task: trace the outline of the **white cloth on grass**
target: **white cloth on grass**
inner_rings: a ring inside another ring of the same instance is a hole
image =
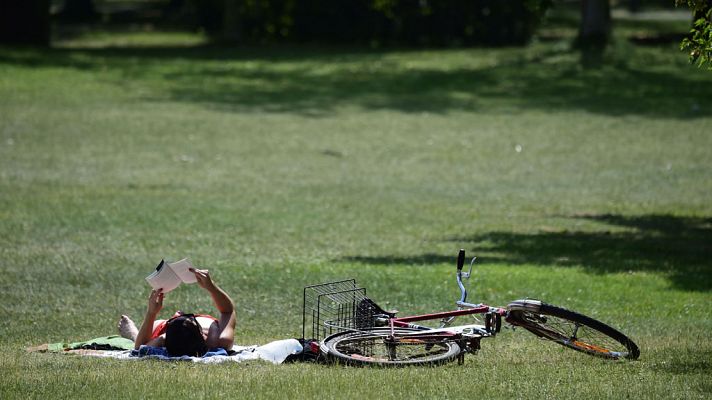
[[[299,353],[304,349],[297,339],[286,339],[276,341],[260,346],[255,345],[249,346],[233,346],[232,351],[236,352],[236,354],[226,356],[218,355],[207,357],[191,357],[187,356],[175,357],[169,357],[161,355],[149,355],[138,357],[131,355],[132,350],[118,351],[102,351],[84,353],[85,355],[118,359],[135,360],[147,359],[173,361],[188,361],[207,364],[214,364],[226,362],[239,362],[251,360],[262,360],[277,364],[283,363],[288,356]]]

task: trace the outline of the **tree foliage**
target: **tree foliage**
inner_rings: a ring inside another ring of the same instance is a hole
[[[694,14],[693,25],[690,31],[690,35],[682,40],[681,45],[681,49],[689,52],[689,59],[691,63],[696,63],[698,67],[702,67],[706,64],[708,68],[712,70],[712,1],[708,0],[676,0],[676,5],[687,4]]]
[[[228,0],[217,7],[227,7],[228,12],[221,12],[217,14],[229,16],[220,21],[214,20],[221,26],[205,26],[206,31],[222,33],[224,39],[246,42],[312,42],[361,43],[380,45],[394,44],[447,46],[452,45],[489,44],[524,44],[529,38],[552,0],[530,0],[520,1],[506,0],[344,0],[340,1],[326,0],[299,1],[295,0]]]
[[[59,16],[66,21],[75,22],[85,22],[93,20],[97,17],[97,11],[93,0],[65,0]]]
[[[50,41],[50,16],[49,12],[50,4],[50,0],[40,0],[10,1],[0,0],[0,43],[47,46]]]

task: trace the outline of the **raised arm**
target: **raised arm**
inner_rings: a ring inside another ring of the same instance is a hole
[[[138,349],[142,345],[149,344],[153,330],[154,323],[158,314],[161,310],[163,306],[163,302],[164,294],[161,289],[156,290],[152,290],[148,302],[147,310],[143,321],[135,341],[135,349]],[[152,345],[156,345],[156,343],[152,343]]]
[[[207,345],[210,347],[221,347],[227,349],[231,349],[234,344],[234,334],[236,323],[236,315],[233,301],[228,294],[216,285],[211,278],[208,270],[190,269],[196,276],[198,285],[205,289],[211,296],[216,307],[220,314],[218,325],[219,331],[217,337],[209,337]]]

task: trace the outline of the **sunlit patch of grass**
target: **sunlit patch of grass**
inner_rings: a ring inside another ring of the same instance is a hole
[[[204,34],[180,31],[155,30],[150,25],[142,27],[138,26],[131,30],[103,30],[99,31],[90,29],[74,32],[70,35],[61,36],[52,42],[52,47],[65,49],[92,48],[96,49],[113,47],[120,48],[163,47],[193,47],[208,44],[210,39]]]

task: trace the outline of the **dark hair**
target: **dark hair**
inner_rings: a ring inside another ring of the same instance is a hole
[[[165,341],[165,346],[170,356],[187,356],[202,357],[207,351],[207,346],[204,338],[202,334],[202,329],[193,314],[185,314],[171,319],[167,322]]]

